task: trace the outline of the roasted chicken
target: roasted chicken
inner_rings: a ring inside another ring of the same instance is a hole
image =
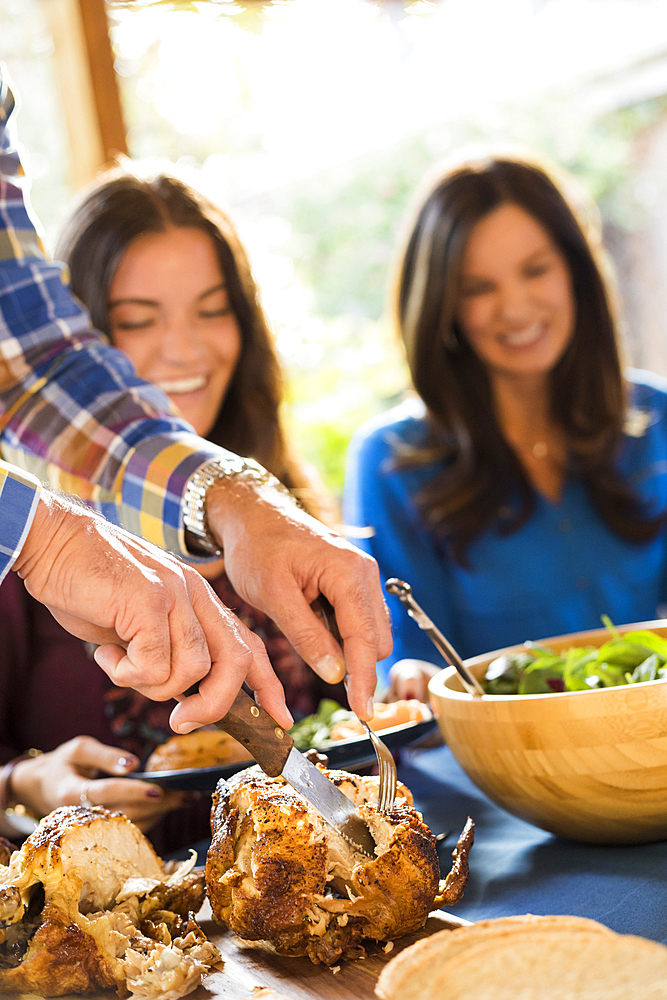
[[[420,929],[435,905],[455,902],[462,894],[467,875],[467,856],[473,840],[473,826],[470,820],[455,852],[455,866],[445,882],[441,882],[435,839],[414,808],[409,790],[401,783],[392,813],[383,816],[377,809],[379,779],[320,768],[354,801],[377,843],[373,860],[359,856],[283,778],[269,778],[256,766],[219,782],[213,797],[211,826],[213,837],[206,864],[207,891],[214,917],[245,940],[268,942],[280,955],[308,955],[313,962],[334,965],[341,959],[362,958],[369,941],[386,942]]]
[[[206,894],[202,876],[193,872],[194,858],[169,873],[142,832],[121,813],[97,807],[61,807],[47,816],[5,866],[0,866],[0,995],[28,991],[50,996],[115,988],[120,996],[157,997],[174,1000],[197,988],[202,974],[221,958],[193,919]]]

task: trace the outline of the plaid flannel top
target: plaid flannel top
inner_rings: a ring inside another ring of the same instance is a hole
[[[33,520],[41,489],[39,481],[29,474],[17,469],[0,460],[0,582],[6,576],[22,548]]]
[[[181,507],[186,481],[202,464],[228,452],[196,436],[191,426],[177,416],[162,391],[138,378],[127,358],[91,327],[89,316],[63,283],[64,266],[47,260],[28,203],[26,179],[10,127],[10,117],[16,104],[0,63],[0,446],[2,457],[64,491],[79,496],[112,521],[170,551],[186,555]]]

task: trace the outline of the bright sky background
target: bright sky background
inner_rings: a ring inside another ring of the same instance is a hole
[[[135,64],[152,44],[160,45],[160,71],[146,86],[145,99],[152,100],[177,131],[205,135],[216,130],[219,121],[239,113],[243,107],[242,87],[251,90],[250,129],[260,130],[270,172],[256,162],[255,169],[235,178],[232,164],[227,165],[227,179],[237,199],[388,144],[422,125],[488,109],[495,103],[561,86],[624,66],[633,61],[667,51],[667,3],[663,0],[448,0],[435,5],[424,0],[403,10],[400,3],[375,4],[364,0],[288,0],[265,8],[265,21],[259,33],[244,30],[232,3],[200,2],[195,11],[179,11],[162,4],[132,11],[116,8],[114,40],[123,64]],[[216,173],[225,165],[218,157]]]
[[[309,291],[296,281],[292,259],[280,249],[291,234],[289,219],[272,217],[244,221],[243,206],[264,193],[391,146],[403,137],[430,125],[470,117],[492,128],[501,104],[555,90],[573,95],[572,118],[582,119],[617,99],[608,75],[642,59],[648,67],[633,77],[638,99],[667,91],[667,59],[653,66],[652,57],[667,52],[667,0],[460,0],[374,3],[367,0],[286,0],[265,6],[250,24],[240,4],[202,0],[194,10],[178,10],[178,4],[142,2],[129,4],[110,2],[118,74],[137,79],[136,96],[154,108],[182,138],[182,164],[192,165],[187,145],[214,135],[225,121],[242,144],[245,137],[254,136],[260,151],[217,149],[198,164],[197,182],[219,201],[234,208],[269,310],[277,328],[281,353],[305,367],[314,367],[321,359],[322,321],[313,311]],[[149,140],[129,129],[130,148],[143,148]],[[149,52],[159,54],[149,75],[142,72]],[[620,72],[619,86],[628,90]],[[583,97],[580,83],[589,82]]]

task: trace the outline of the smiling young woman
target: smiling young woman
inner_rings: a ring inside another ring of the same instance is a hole
[[[595,207],[574,205],[567,181],[531,157],[491,156],[461,161],[431,177],[419,199],[398,259],[392,301],[396,327],[403,341],[417,396],[371,422],[354,436],[348,459],[343,519],[366,540],[359,543],[377,558],[383,576],[401,577],[412,585],[415,597],[464,657],[523,641],[599,626],[601,613],[620,623],[652,619],[667,595],[667,544],[663,528],[667,499],[667,384],[648,373],[623,372],[611,290],[597,233],[592,225]],[[400,606],[392,607],[395,643],[387,668],[400,659],[436,660],[428,641]]]
[[[70,267],[72,289],[90,311],[93,321],[132,362],[138,375],[162,388],[197,433],[239,454],[257,459],[297,495],[310,514],[321,517],[328,507],[315,475],[301,463],[287,439],[281,418],[282,384],[281,367],[246,254],[229,216],[203,195],[168,172],[144,176],[127,167],[106,174],[86,193],[67,223],[56,252]],[[28,594],[17,574],[10,574],[0,589],[0,766],[32,746],[45,751],[39,758],[17,762],[10,780],[21,804],[36,815],[79,799],[124,810],[149,830],[159,852],[174,850],[207,835],[209,806],[203,800],[168,814],[186,802],[180,792],[164,792],[154,784],[128,779],[124,775],[173,734],[168,720],[175,703],[155,703],[126,689],[113,688],[101,671],[93,671],[83,643],[64,631]],[[322,695],[344,700],[344,688],[322,683],[269,618],[235,594],[220,560],[200,564],[219,597],[262,639],[296,718],[315,711]]]
[[[550,411],[549,374],[562,357],[572,337],[576,312],[567,260],[537,219],[515,203],[504,203],[473,225],[462,256],[456,322],[473,351],[486,367],[501,428],[535,488],[555,502],[560,496],[564,479],[567,448],[564,431]]]
[[[230,217],[213,201],[169,172],[144,173],[139,164],[127,164],[105,174],[84,195],[63,228],[55,253],[69,264],[72,289],[88,308],[94,326],[125,350],[148,379],[148,366],[172,390],[169,394],[188,419],[204,417],[182,409],[189,406],[181,376],[197,379],[211,374],[212,351],[223,368],[215,385],[217,394],[224,380],[225,388],[211,426],[196,428],[211,440],[241,455],[254,457],[317,512],[325,501],[307,475],[286,438],[280,414],[283,392],[283,373],[246,253]],[[236,335],[241,341],[236,354]]]

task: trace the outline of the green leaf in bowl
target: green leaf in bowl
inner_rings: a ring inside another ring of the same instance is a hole
[[[518,694],[554,693],[566,689],[563,677],[563,669],[566,661],[563,657],[545,656],[537,659],[525,669],[520,678],[518,688]]]
[[[657,654],[653,653],[634,669],[630,678],[630,683],[638,683],[658,679],[661,673],[661,667],[663,667],[663,662]]]
[[[652,651],[647,645],[630,640],[627,636],[620,640],[613,639],[605,643],[598,651],[598,661],[612,663],[627,670],[631,670],[641,664]]]
[[[646,630],[639,630],[625,634],[625,640],[639,644],[647,649],[656,653],[662,658],[663,662],[667,662],[667,638],[660,636],[653,632]]]

